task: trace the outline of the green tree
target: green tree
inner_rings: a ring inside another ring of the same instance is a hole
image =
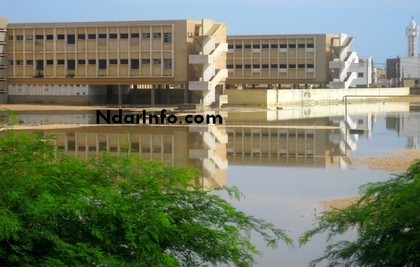
[[[206,263],[211,264],[225,263],[240,266],[251,266],[258,249],[250,242],[250,233],[255,231],[262,235],[269,246],[275,247],[281,239],[290,245],[291,240],[279,229],[267,222],[245,214],[217,195],[194,186],[193,182],[198,172],[191,169],[168,168],[156,162],[148,162],[129,156],[113,157],[105,155],[85,161],[62,155],[55,155],[53,146],[40,134],[9,133],[4,137],[0,137],[0,266],[198,266]],[[225,189],[233,197],[239,197],[237,189]]]
[[[336,209],[324,212],[323,216],[319,218],[316,227],[306,232],[301,238],[301,244],[306,243],[314,235],[325,231],[329,241],[350,230],[356,230],[358,236],[352,241],[337,241],[327,246],[323,256],[313,261],[312,266],[324,260],[329,260],[329,266],[385,266],[390,267],[405,266],[409,267],[420,266],[420,160],[410,166],[406,173],[398,175],[386,181],[368,184],[361,188],[361,197],[359,201],[343,209]]]

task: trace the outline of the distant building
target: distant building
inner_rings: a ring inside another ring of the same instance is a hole
[[[406,28],[407,44],[407,57],[399,57],[395,58],[387,59],[386,66],[387,70],[386,74],[389,86],[394,87],[404,86],[405,80],[416,81],[420,80],[420,58],[418,52],[418,45],[419,27],[413,18],[410,23]]]
[[[313,86],[336,88],[348,88],[357,75],[350,70],[350,65],[357,60],[357,53],[351,51],[350,46],[354,38],[343,34],[292,34],[288,35],[254,35],[228,36],[227,66],[229,73],[226,83],[229,87],[238,88],[249,86],[255,87],[268,84],[268,88],[275,87],[281,88],[283,86],[295,88],[309,88]]]
[[[349,66],[351,71],[356,73],[357,77],[351,82],[350,87],[359,88],[366,88],[371,86],[373,82],[372,78],[373,76],[373,61],[372,57],[368,57],[364,58],[359,58]]]

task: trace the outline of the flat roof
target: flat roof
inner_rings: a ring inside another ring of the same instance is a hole
[[[111,26],[133,26],[152,25],[173,24],[191,22],[196,22],[200,24],[201,20],[190,20],[185,19],[183,20],[147,20],[141,21],[143,20],[135,21],[98,21],[76,22],[42,22],[36,23],[38,22],[32,23],[9,23],[7,27],[10,28],[21,28],[54,27],[95,27],[100,26],[104,27]]]

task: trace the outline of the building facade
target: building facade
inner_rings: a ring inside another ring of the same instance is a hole
[[[100,103],[116,99],[119,105],[129,94],[131,88],[137,89],[143,86],[155,88],[175,88],[187,90],[190,81],[212,81],[211,85],[196,84],[194,90],[206,96],[225,80],[223,71],[214,79],[218,70],[225,68],[226,24],[208,20],[175,20],[171,21],[90,22],[78,23],[20,23],[7,25],[7,55],[8,59],[7,78],[9,102],[36,101],[44,101],[49,98],[58,96],[66,98],[71,102],[84,102],[94,100]],[[189,62],[189,55],[200,55],[212,58],[204,69],[202,62]],[[220,46],[216,55],[210,53]],[[203,39],[205,46],[203,50]]]
[[[248,84],[254,87],[265,83],[269,88],[286,86],[296,88],[300,86],[307,88],[317,85],[324,88],[328,87],[333,88],[348,88],[355,77],[350,70],[350,64],[357,59],[357,54],[349,49],[353,38],[343,34],[296,34],[294,35],[262,35],[228,36],[227,68],[229,72],[227,83],[230,87],[244,87]]]
[[[35,23],[8,23],[4,18],[0,22],[0,93],[2,102],[19,103],[94,104],[169,104],[192,103],[209,106],[215,103],[224,104],[228,98],[223,95],[225,84],[230,88],[240,88],[245,86],[273,88],[313,88],[349,88],[353,80],[357,78],[357,73],[351,70],[351,64],[358,61],[357,52],[351,51],[350,46],[354,38],[344,34],[303,34],[227,36],[227,24],[206,19],[200,20],[131,21],[115,22]]]
[[[357,88],[365,88],[370,87],[373,83],[373,61],[372,57],[368,57],[364,58],[358,58],[357,62],[352,63],[350,67],[351,71],[356,73],[357,77],[351,82],[350,87]]]

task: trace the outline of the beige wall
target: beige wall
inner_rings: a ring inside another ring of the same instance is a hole
[[[334,35],[318,34],[303,34],[301,35],[260,35],[238,36],[228,36],[228,41],[230,49],[227,55],[227,64],[230,70],[227,83],[232,84],[326,84],[329,80],[328,66],[330,58],[329,49],[329,38]]]
[[[9,63],[8,73],[11,83],[19,84],[32,83],[37,84],[41,83],[106,84],[184,84],[189,81],[188,62],[188,56],[191,52],[191,46],[192,38],[188,37],[189,33],[200,21],[175,20],[177,21],[144,21],[120,22],[57,23],[9,24],[8,29],[9,40],[7,44],[9,49],[8,57]],[[37,71],[37,61],[44,63],[43,70]],[[131,65],[132,61],[138,61],[139,69]],[[100,68],[100,61],[106,64],[105,70]],[[74,60],[74,71],[70,66]],[[89,35],[94,35],[94,39],[89,39]],[[168,61],[172,61],[172,66],[168,65]],[[68,39],[74,38],[74,43]],[[34,78],[38,76],[43,78]]]

